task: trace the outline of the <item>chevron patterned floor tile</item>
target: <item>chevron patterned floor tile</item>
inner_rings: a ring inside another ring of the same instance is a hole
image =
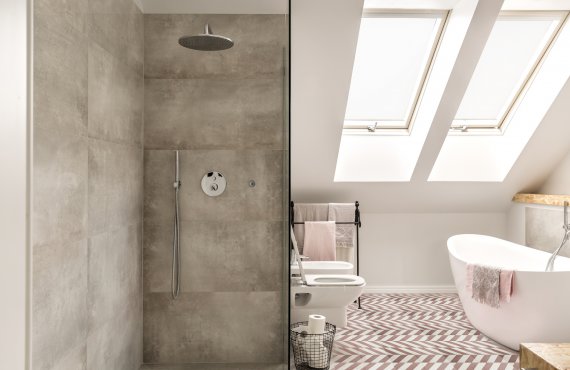
[[[357,309],[356,305],[351,305],[348,312],[349,324],[347,328],[337,330],[331,368],[336,370],[418,369],[427,370],[518,370],[518,353],[507,348],[491,340],[472,327],[466,317],[456,294],[367,294],[362,296],[362,310]]]

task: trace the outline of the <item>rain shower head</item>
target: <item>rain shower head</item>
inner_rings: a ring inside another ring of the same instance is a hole
[[[231,48],[235,43],[229,38],[222,36],[213,34],[209,24],[205,24],[205,29],[203,34],[192,36],[185,36],[181,37],[178,41],[181,46],[191,49],[195,50],[206,51],[216,51],[225,50]]]

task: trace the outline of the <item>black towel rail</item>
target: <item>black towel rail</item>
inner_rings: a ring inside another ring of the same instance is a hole
[[[358,276],[359,274],[359,228],[362,226],[361,221],[359,206],[359,202],[355,200],[355,217],[354,221],[342,222],[338,221],[334,224],[341,225],[356,225],[356,271]],[[290,203],[290,222],[292,226],[295,225],[305,224],[305,222],[299,222],[294,221],[294,213],[295,215],[294,204],[293,200]],[[358,303],[358,309],[362,309],[361,304],[361,298],[359,297],[357,301]]]

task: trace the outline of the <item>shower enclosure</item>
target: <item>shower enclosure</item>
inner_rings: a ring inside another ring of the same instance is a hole
[[[289,104],[288,1],[167,2],[143,0],[119,0],[37,1],[32,2],[24,20],[30,33],[29,58],[30,129],[29,170],[22,168],[28,182],[30,263],[27,332],[28,370],[160,369],[164,366],[207,369],[223,364],[223,368],[283,369],[288,359],[288,300]],[[215,171],[222,173],[227,185],[223,193],[214,197],[206,195],[201,186],[202,176]]]
[[[145,80],[144,127],[144,293],[143,355],[146,364],[175,364],[246,363],[253,368],[281,368],[287,361],[287,344],[288,284],[284,242],[288,194],[288,132],[287,95],[288,20],[285,14],[145,14],[144,19]],[[201,187],[202,176],[214,172],[222,173],[228,185],[220,196],[209,196]],[[181,187],[173,191],[172,180]],[[174,171],[179,167],[179,179]]]

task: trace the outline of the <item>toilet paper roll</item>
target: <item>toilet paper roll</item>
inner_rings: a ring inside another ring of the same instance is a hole
[[[314,315],[309,315],[308,332],[308,334],[323,334],[325,329],[326,317],[321,315],[313,314]]]

